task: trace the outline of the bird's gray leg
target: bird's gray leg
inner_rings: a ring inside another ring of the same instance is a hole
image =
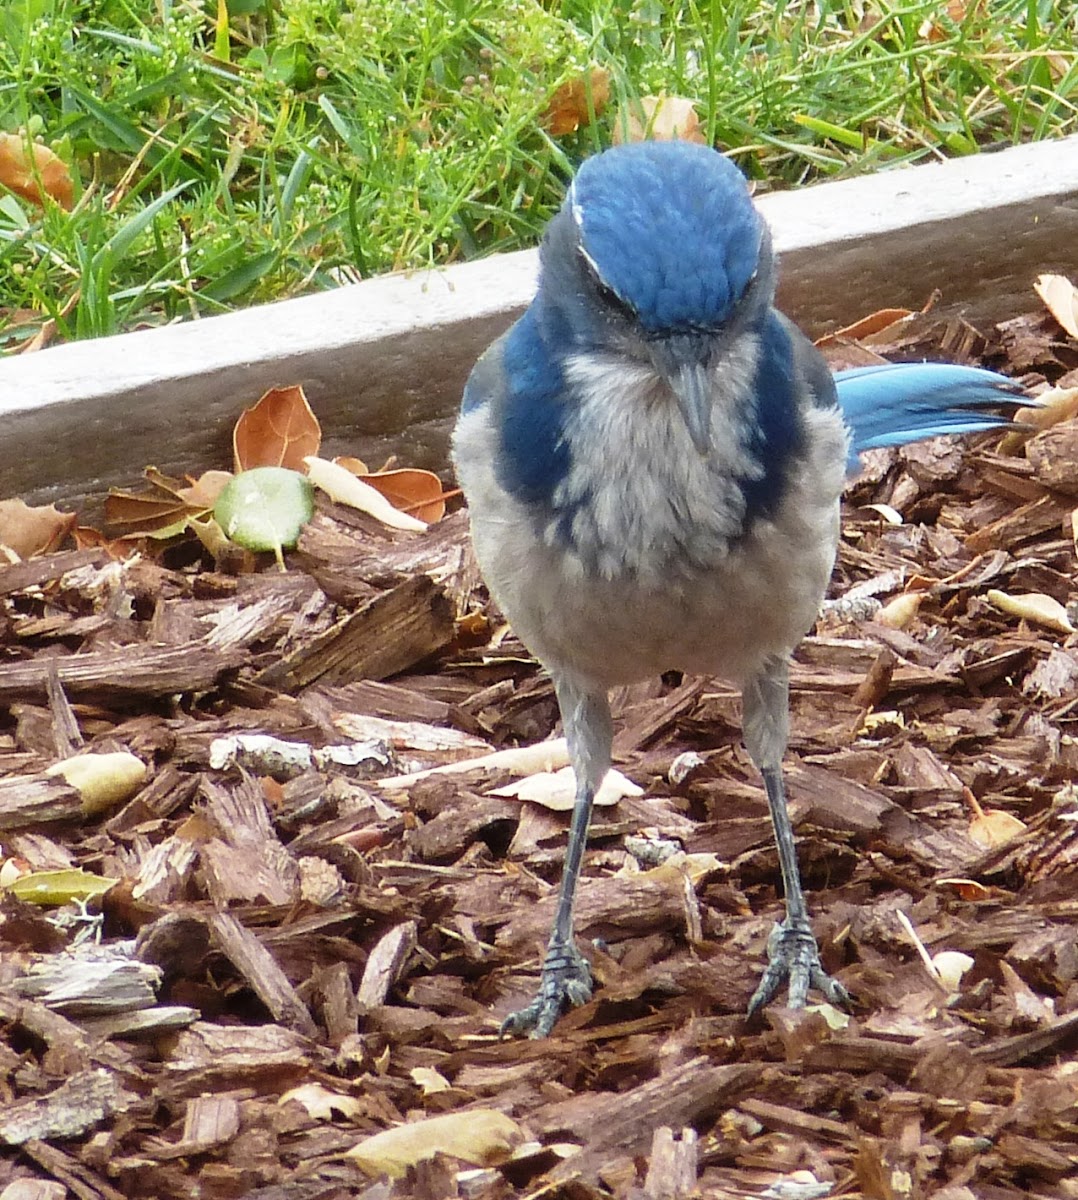
[[[849,998],[844,986],[824,973],[810,924],[799,872],[796,848],[785,796],[781,767],[788,738],[789,714],[787,661],[774,659],[743,690],[743,732],[748,752],[762,773],[777,847],[786,903],[786,919],[780,924],[776,924],[768,941],[769,962],[747,1008],[750,1016],[770,1001],[785,981],[789,984],[788,996],[790,1008],[803,1008],[810,985],[817,987],[832,1003],[845,1003]]]
[[[502,1024],[501,1033],[516,1036],[526,1033],[535,1039],[547,1036],[566,1007],[581,1005],[591,998],[592,984],[590,968],[573,941],[573,903],[589,826],[594,796],[610,764],[613,724],[605,692],[582,689],[564,680],[554,681],[576,782],[576,793],[557,908],[536,997],[528,1006],[509,1015]]]

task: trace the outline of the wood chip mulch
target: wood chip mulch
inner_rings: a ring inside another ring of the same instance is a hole
[[[667,677],[616,695],[616,765],[643,790],[597,810],[579,895],[577,930],[599,983],[594,1001],[564,1017],[548,1041],[499,1041],[498,1022],[530,998],[553,908],[568,814],[492,791],[516,778],[507,768],[434,772],[396,788],[381,781],[557,735],[552,686],[489,606],[458,511],[420,535],[392,533],[342,507],[323,505],[282,572],[230,576],[171,552],[117,560],[101,549],[65,551],[0,567],[0,885],[27,873],[78,870],[117,881],[98,899],[49,907],[2,892],[0,920],[0,1198],[243,1197],[284,1200],[342,1197],[739,1197],[988,1200],[1078,1196],[1078,637],[996,608],[990,590],[1074,602],[1078,419],[1008,448],[999,435],[874,453],[850,494],[831,605],[795,657],[787,779],[811,909],[825,962],[856,998],[850,1014],[773,1006],[752,1023],[744,1015],[782,899],[763,789],[741,745],[737,696],[718,680]],[[1028,317],[981,339],[965,326],[915,327],[894,350],[1007,363],[1030,382],[1078,384],[1078,349],[1047,319]],[[89,816],[79,791],[45,769],[82,749],[132,752],[149,767],[133,797]],[[420,1129],[422,1150],[393,1177],[348,1152],[400,1124],[463,1112],[474,1147],[436,1155],[438,1124]],[[902,594],[920,597],[915,613],[889,604]]]

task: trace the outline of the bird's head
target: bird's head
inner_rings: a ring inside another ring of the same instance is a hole
[[[733,163],[711,148],[679,141],[640,143],[613,148],[586,161],[575,177],[562,208],[548,228],[541,254],[540,303],[548,310],[559,334],[579,350],[610,350],[652,365],[673,391],[697,448],[704,453],[710,446],[710,370],[738,334],[753,326],[772,303],[775,272],[768,229],[751,202],[745,179]]]

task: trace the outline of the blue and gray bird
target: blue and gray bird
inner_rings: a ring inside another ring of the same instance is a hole
[[[555,921],[534,1002],[506,1019],[502,1032],[545,1037],[563,1010],[591,997],[591,971],[573,941],[572,910],[594,795],[610,765],[612,734],[608,689],[671,671],[721,676],[742,689],[744,741],[763,778],[779,856],[787,914],[769,938],[767,968],[749,1003],[750,1013],[769,1002],[785,982],[791,1006],[802,1006],[811,985],[835,1003],[848,999],[844,986],[824,972],[809,921],[780,771],[788,734],[788,659],[819,614],[839,544],[839,497],[860,450],[990,427],[1006,419],[986,409],[1015,401],[1015,391],[1005,378],[979,369],[929,364],[882,366],[833,375],[815,347],[773,304],[776,270],[770,235],[736,166],[712,149],[679,141],[616,147],[584,162],[543,239],[538,293],[521,319],[485,352],[469,377],[453,442],[454,463],[468,503],[475,551],[487,585],[517,634],[552,675],[576,782],[576,798]]]

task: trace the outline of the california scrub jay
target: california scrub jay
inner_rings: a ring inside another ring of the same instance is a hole
[[[589,999],[590,970],[572,941],[572,906],[595,792],[612,760],[608,689],[672,670],[720,676],[742,687],[744,743],[762,774],[776,838],[787,913],[768,941],[769,962],[748,1007],[751,1015],[788,981],[790,1006],[803,1007],[810,984],[835,1003],[848,999],[844,987],[824,972],[809,922],[780,771],[788,733],[788,658],[818,616],[839,543],[839,498],[859,450],[998,425],[1004,418],[980,410],[1015,396],[1007,379],[983,370],[930,364],[882,366],[833,375],[809,340],[773,306],[776,270],[770,235],[736,166],[712,149],[681,142],[654,142],[614,148],[584,162],[543,238],[538,294],[520,320],[482,355],[467,383],[453,444],[456,469],[469,506],[475,552],[490,590],[517,633],[553,678],[576,781],[576,798],[559,901],[536,999],[504,1021],[503,1032],[545,1037],[564,1008]]]

